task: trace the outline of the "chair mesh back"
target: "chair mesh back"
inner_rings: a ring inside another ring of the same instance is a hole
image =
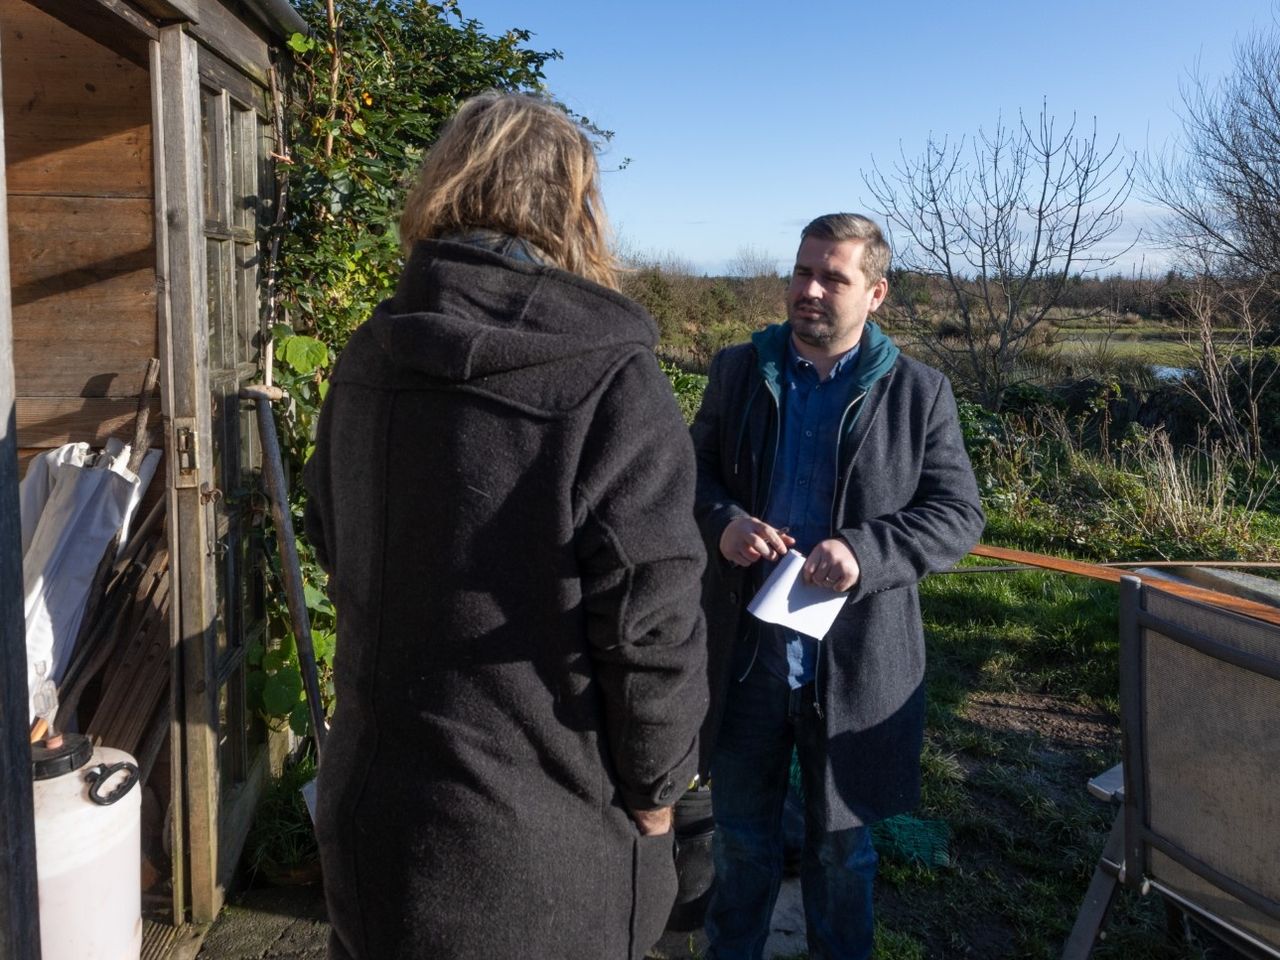
[[[1192,649],[1149,628],[1142,629],[1144,767],[1150,831],[1280,907],[1280,682]],[[1148,612],[1237,649],[1280,661],[1280,629],[1153,590],[1144,590]],[[1280,946],[1280,920],[1247,905],[1153,848],[1149,876],[1269,944]]]

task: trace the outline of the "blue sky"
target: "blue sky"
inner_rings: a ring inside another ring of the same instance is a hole
[[[1264,1],[1090,0],[1052,4],[1034,0],[903,0],[898,4],[653,1],[641,5],[573,0],[459,0],[462,12],[494,33],[521,26],[535,33],[528,46],[564,53],[547,68],[547,85],[559,99],[616,135],[602,159],[605,170],[630,162],[604,177],[606,206],[625,250],[680,258],[700,271],[716,273],[746,247],[788,269],[801,225],[822,212],[870,209],[861,171],[894,161],[901,145],[912,156],[922,150],[929,135],[965,136],[1022,112],[1034,117],[1044,99],[1060,124],[1074,113],[1081,127],[1097,122],[1100,139],[1118,137],[1128,152],[1160,148],[1178,129],[1179,86],[1195,71],[1214,79],[1230,70],[1234,42],[1276,23],[1273,7]],[[1148,226],[1153,211],[1135,195],[1127,210],[1126,234]],[[1148,269],[1167,262],[1160,251],[1141,243],[1122,264],[1126,271],[1144,257]]]

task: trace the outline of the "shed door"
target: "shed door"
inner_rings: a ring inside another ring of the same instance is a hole
[[[253,766],[266,739],[264,724],[246,707],[245,650],[266,633],[261,543],[263,507],[259,485],[261,455],[253,405],[238,398],[241,385],[262,381],[263,327],[259,279],[260,250],[272,189],[269,164],[271,128],[266,117],[260,89],[246,84],[234,95],[223,83],[211,82],[201,50],[201,124],[208,347],[208,382],[211,428],[210,445],[215,493],[209,501],[211,556],[215,580],[215,651],[211,681],[217,688],[218,745],[224,848],[239,846],[249,811],[237,809]]]
[[[162,28],[152,52],[163,216],[159,224],[162,282],[161,321],[172,400],[168,418],[173,459],[170,469],[173,552],[180,581],[178,631],[182,654],[184,755],[191,917],[197,924],[215,919],[250,822],[257,789],[266,771],[265,730],[247,708],[245,690],[246,649],[264,630],[259,514],[263,512],[255,489],[260,452],[251,412],[237,397],[241,384],[260,379],[259,230],[271,196],[266,91],[199,45],[180,24]]]

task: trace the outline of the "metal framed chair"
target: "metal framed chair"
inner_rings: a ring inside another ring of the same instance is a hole
[[[1123,747],[1123,790],[1096,777],[1090,791],[1119,800],[1120,810],[1063,954],[1064,960],[1082,960],[1089,955],[1120,882],[1146,893],[1153,890],[1246,956],[1280,959],[1280,627],[1161,591],[1159,585],[1128,576],[1121,581],[1120,670]]]

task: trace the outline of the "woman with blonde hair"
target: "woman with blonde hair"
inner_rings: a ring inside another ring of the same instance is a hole
[[[697,595],[705,556],[692,517],[694,470],[691,444],[655,354],[656,324],[617,290],[592,143],[565,112],[538,97],[490,93],[465,102],[429,153],[400,223],[407,260],[396,291],[353,336],[336,366],[307,473],[307,526],[337,605],[336,710],[319,779],[317,821],[331,925],[330,957],[387,960],[394,958],[639,958],[658,939],[676,892],[669,810],[695,771],[695,735],[706,709],[704,630]]]

